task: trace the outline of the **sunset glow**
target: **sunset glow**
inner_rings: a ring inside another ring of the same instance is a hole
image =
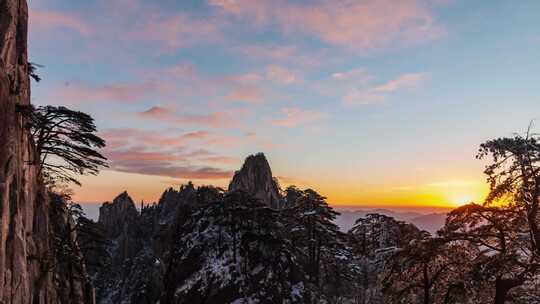
[[[264,152],[282,187],[294,184],[303,188],[315,188],[335,206],[455,207],[471,202],[482,202],[488,189],[483,172],[486,162],[474,159],[480,142],[525,130],[530,120],[540,118],[537,75],[540,68],[539,1],[508,2],[486,5],[470,1],[387,0],[335,1],[258,1],[240,0],[176,1],[104,0],[82,1],[30,1],[30,61],[43,65],[38,71],[44,80],[32,86],[33,104],[65,105],[91,114],[108,144],[105,150],[111,167],[97,176],[82,177],[83,188],[75,188],[77,201],[97,203],[109,200],[126,189],[136,201],[156,202],[165,188],[192,180],[197,185],[212,184],[224,187],[249,153]]]

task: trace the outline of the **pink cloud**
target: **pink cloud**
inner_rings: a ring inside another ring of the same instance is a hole
[[[147,19],[142,29],[129,33],[130,40],[140,40],[148,43],[152,43],[158,47],[163,48],[167,51],[171,51],[198,43],[209,42],[213,42],[222,40],[222,36],[220,28],[222,25],[219,21],[206,19],[195,19],[183,14],[179,14],[169,17],[157,16]]]
[[[188,149],[187,142],[195,140],[203,140],[206,144],[207,137],[220,137],[205,131],[199,131],[177,134],[170,130],[162,132],[131,128],[124,129],[109,129],[99,134],[106,139],[108,144],[104,152],[109,160],[111,170],[117,171],[150,175],[165,176],[175,178],[209,179],[224,178],[230,178],[231,171],[207,165],[209,164],[229,164],[233,162],[234,158],[224,155],[215,154],[205,149]],[[110,141],[118,142],[111,147]]]
[[[258,87],[253,85],[243,85],[234,89],[226,98],[232,101],[239,101],[249,103],[261,103],[264,99],[264,94],[262,90]]]
[[[195,67],[191,65],[185,64],[179,64],[181,65],[177,65],[167,68],[164,73],[163,71],[158,71],[171,77],[178,78],[189,79],[193,79],[197,78],[197,75]]]
[[[127,151],[110,151],[106,153],[106,156],[114,162],[125,161],[134,161],[134,162],[138,161],[142,163],[152,161],[184,161],[187,159],[183,156],[168,152],[146,151],[139,149],[132,149]]]
[[[169,123],[182,125],[185,124],[200,125],[215,128],[231,127],[238,124],[238,118],[244,116],[244,111],[241,109],[237,109],[233,111],[221,111],[204,114],[178,114],[169,109],[159,106],[155,106],[145,111],[137,113],[138,116],[143,118],[156,120]]]
[[[318,121],[327,117],[327,115],[323,113],[312,111],[299,109],[301,108],[292,107],[290,108],[283,108],[281,111],[285,117],[280,119],[273,120],[272,122],[274,125],[286,127],[294,127],[299,125],[304,124],[312,123]]]
[[[223,127],[228,127],[236,124],[234,120],[228,113],[224,112],[215,112],[213,113],[205,114],[201,114],[181,115],[177,117],[175,121],[182,124],[185,123],[189,124],[202,125],[216,128]]]
[[[102,56],[103,45],[107,45],[106,56],[123,56],[119,60],[131,55],[129,49],[136,46],[138,51],[147,50],[153,53],[173,52],[179,49],[199,44],[205,44],[223,41],[222,28],[226,25],[226,20],[217,19],[212,15],[205,18],[193,17],[184,11],[178,12],[163,9],[154,3],[137,0],[96,0],[91,5],[83,6],[85,10],[60,11],[34,9],[46,5],[33,4],[30,14],[30,31],[41,34],[35,36],[39,38],[45,34],[50,35],[60,28],[72,29],[80,34],[85,39],[83,52],[88,52],[87,56]]]
[[[274,61],[284,61],[289,60],[298,56],[300,52],[296,47],[290,46],[262,46],[248,45],[237,49],[242,53],[253,58]]]
[[[169,109],[159,106],[154,106],[149,109],[139,113],[138,114],[143,117],[156,118],[163,118],[167,117],[171,115],[171,111]]]
[[[204,161],[212,163],[229,164],[236,164],[239,162],[238,158],[225,156],[208,156],[201,159]]]
[[[50,31],[55,30],[60,28],[73,30],[79,33],[84,36],[89,36],[92,32],[92,26],[88,24],[80,18],[75,16],[60,12],[52,11],[30,10],[29,15],[30,13],[29,23],[31,28],[39,32]]]
[[[373,77],[367,70],[366,70],[362,68],[356,68],[358,69],[353,69],[348,71],[338,72],[335,73],[331,75],[332,79],[339,81],[350,82],[354,82],[357,84],[365,84],[374,78]]]
[[[184,145],[186,141],[186,137],[182,135],[175,135],[171,136],[169,132],[163,132],[151,131],[133,128],[122,128],[118,129],[111,129],[100,132],[100,136],[106,140],[107,144],[107,148],[114,150],[121,147],[132,146],[139,146],[144,144],[150,147],[155,146],[173,146],[180,147]]]
[[[379,94],[374,93],[368,90],[364,91],[356,89],[351,89],[343,98],[344,103],[350,105],[362,105],[381,104],[386,100],[386,96]]]
[[[299,77],[296,72],[294,72],[286,68],[279,66],[273,65],[271,65],[267,67],[266,73],[266,77],[271,81],[281,84],[292,84],[299,81]]]
[[[163,176],[175,178],[202,179],[227,179],[231,177],[232,173],[231,171],[209,166],[200,166],[179,164],[171,161],[174,160],[172,156],[167,159],[167,154],[165,153],[151,155],[150,159],[142,159],[138,157],[144,157],[148,156],[140,153],[125,153],[112,158],[111,159],[111,168],[116,171],[141,174],[148,175]]]
[[[232,176],[232,171],[211,167],[183,166],[145,166],[147,167],[135,168],[129,168],[120,171],[129,172],[150,175],[165,176],[175,178],[198,179],[230,179]]]
[[[192,132],[184,134],[183,137],[189,139],[204,139],[209,137],[210,135],[210,133],[206,131],[195,131],[197,132]]]
[[[115,150],[135,147],[146,146],[150,148],[156,148],[171,147],[177,150],[179,149],[183,150],[187,144],[197,142],[202,143],[206,146],[234,146],[242,143],[240,137],[228,135],[212,133],[207,131],[196,131],[179,134],[172,130],[166,131],[154,131],[132,128],[120,128],[116,129],[109,129],[99,133],[106,140],[108,150]],[[111,143],[113,144],[111,148]]]
[[[380,104],[385,102],[389,94],[394,93],[400,90],[417,87],[427,79],[429,75],[428,73],[411,73],[402,75],[397,78],[376,86],[362,89],[355,87],[349,90],[347,94],[343,98],[344,104],[355,105],[361,105]]]
[[[374,92],[384,92],[386,93],[395,91],[402,88],[413,87],[417,86],[423,82],[427,77],[427,73],[411,73],[402,75],[396,79],[395,79],[384,84],[378,86],[373,89]]]
[[[238,75],[234,75],[228,78],[234,82],[236,82],[244,85],[248,84],[251,85],[255,84],[259,82],[263,79],[259,74],[253,72],[249,72],[247,73]]]
[[[328,61],[335,61],[336,58],[328,58],[326,50],[311,50],[307,52],[295,46],[279,45],[245,45],[233,48],[234,51],[243,55],[250,59],[257,61],[262,61],[274,64],[277,63],[298,66],[305,68],[309,68],[317,66],[324,62],[328,63]]]
[[[443,32],[441,28],[437,23],[429,7],[423,0],[405,0],[401,1],[381,0],[350,1],[346,2],[324,1],[306,4],[298,4],[280,0],[263,0],[259,1],[243,0],[209,0],[210,4],[233,16],[249,20],[260,26],[270,24],[278,26],[283,32],[291,34],[300,32],[318,37],[322,41],[332,45],[344,46],[364,53],[384,48],[392,47],[396,44],[414,44],[438,38]]]
[[[151,94],[163,94],[169,90],[165,84],[161,83],[148,82],[140,83],[125,83],[102,85],[91,85],[84,83],[73,83],[67,82],[55,90],[52,94],[52,98],[68,104],[90,102],[136,102],[141,100]]]

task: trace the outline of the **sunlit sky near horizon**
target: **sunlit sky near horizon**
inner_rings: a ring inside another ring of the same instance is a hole
[[[79,1],[59,0],[30,0],[29,60],[45,66],[38,71],[44,80],[32,86],[33,104],[65,105],[94,115],[101,134],[109,143],[105,151],[111,166],[96,177],[83,177],[81,189],[76,187],[75,201],[104,202],[126,189],[136,201],[155,202],[165,188],[187,182],[225,186],[248,154],[264,152],[283,187],[290,184],[314,188],[336,205],[407,206],[453,206],[482,199],[487,190],[482,172],[485,162],[474,159],[479,143],[489,139],[525,131],[531,120],[540,119],[540,1],[379,0],[335,1],[229,0],[185,1],[99,0]],[[540,121],[536,120],[536,130],[540,132]]]

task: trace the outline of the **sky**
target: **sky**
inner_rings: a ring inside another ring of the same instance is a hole
[[[153,1],[131,0],[29,0],[30,26],[29,41],[30,61],[44,66],[37,71],[44,80],[32,86],[32,102],[37,105],[62,105],[91,114],[108,144],[104,151],[111,165],[98,176],[81,177],[82,187],[73,187],[78,202],[101,202],[110,200],[126,189],[136,201],[155,202],[165,188],[192,180],[196,185],[211,184],[225,187],[247,155],[263,151],[282,187],[293,184],[321,192],[334,206],[449,207],[483,199],[487,189],[483,172],[486,162],[474,158],[482,141],[526,131],[531,120],[540,130],[540,33],[540,1],[376,0],[289,0],[167,0]]]

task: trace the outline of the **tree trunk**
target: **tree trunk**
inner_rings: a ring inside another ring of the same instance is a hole
[[[430,289],[429,278],[428,267],[427,263],[423,265],[423,270],[424,290],[424,294],[423,303],[425,304],[429,304],[430,302]]]
[[[513,280],[503,279],[499,277],[499,278],[496,279],[495,288],[495,296],[494,303],[497,304],[503,304],[505,303],[507,299],[508,293],[511,289],[518,286],[522,284],[524,282],[521,280]]]

